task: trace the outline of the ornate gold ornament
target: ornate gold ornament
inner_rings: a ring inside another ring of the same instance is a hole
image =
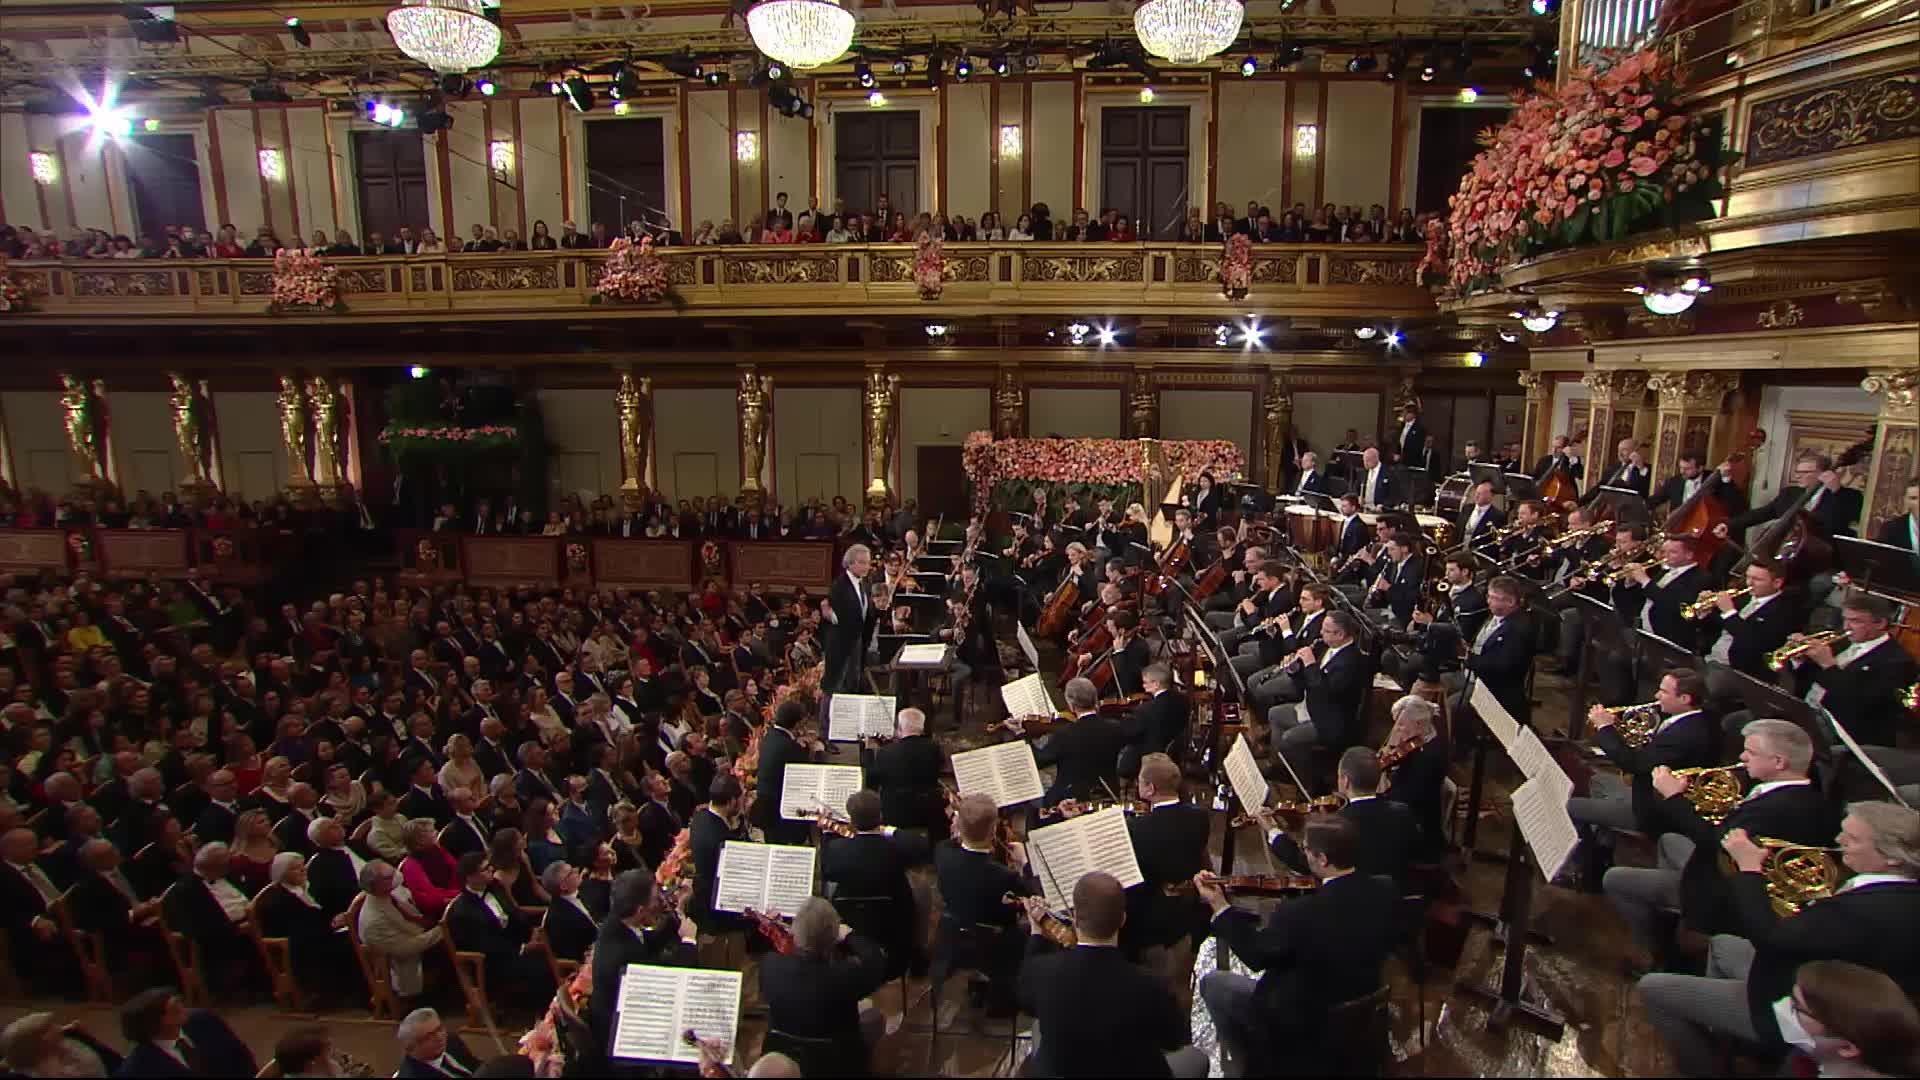
[[[771,404],[773,377],[759,375],[751,368],[741,370],[736,398],[740,413],[741,492],[755,508],[763,501],[765,493],[761,480],[764,470],[768,411]]]
[[[62,403],[69,448],[80,467],[75,483],[82,488],[104,487],[110,484],[105,468],[106,435],[99,401],[89,381],[77,375],[61,373]]]
[[[1130,435],[1135,438],[1158,438],[1159,398],[1152,371],[1142,370],[1134,372],[1129,399]]]
[[[994,392],[994,436],[998,439],[1009,439],[1022,437],[1025,428],[1026,398],[1017,369],[1009,365],[1000,369]]]
[[[208,466],[211,454],[210,426],[207,421],[207,404],[193,380],[180,372],[169,372],[168,376],[173,387],[169,400],[176,442],[185,466],[185,474],[179,485],[183,492],[191,492],[195,500],[213,489]]]
[[[891,462],[892,436],[900,377],[879,371],[868,371],[865,392],[869,483],[864,491],[869,509],[885,509],[889,496],[888,474]]]
[[[342,402],[334,386],[323,375],[308,378],[306,387],[313,422],[314,478],[318,495],[325,500],[334,499],[341,487],[341,473],[339,457],[339,426]]]
[[[623,501],[630,514],[638,510],[647,492],[646,475],[652,440],[653,404],[651,377],[636,377],[629,368],[621,372],[616,399],[620,425],[623,478],[621,486]]]
[[[278,399],[283,442],[288,464],[288,486],[290,490],[301,491],[312,488],[314,483],[309,461],[307,406],[300,379],[294,374],[281,374],[279,378],[281,388]]]

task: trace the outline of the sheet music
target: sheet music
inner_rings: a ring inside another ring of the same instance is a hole
[[[1550,791],[1563,803],[1572,795],[1572,781],[1535,732],[1531,728],[1519,730],[1517,737],[1507,746],[1510,756],[1525,777]]]
[[[1853,755],[1883,787],[1899,805],[1907,806],[1905,799],[1901,797],[1897,789],[1878,763],[1866,754],[1851,734],[1828,710],[1821,708],[1818,713],[1838,735],[1843,743]]]
[[[733,1064],[741,1000],[742,976],[739,971],[632,964],[623,972],[611,1056],[619,1060],[698,1063],[700,1047],[686,1043],[683,1036],[690,1028],[699,1039],[717,1039],[728,1046],[726,1063]]]
[[[781,795],[780,812],[784,820],[813,820],[817,811],[823,808],[837,820],[847,820],[846,802],[849,796],[862,788],[864,771],[858,765],[795,764],[786,765]]]
[[[774,845],[741,841],[727,841],[724,845],[718,867],[713,907],[717,910],[738,913],[750,908],[765,914],[795,914],[812,895],[816,849],[805,846]]]
[[[1000,691],[1009,716],[1016,717],[1036,716],[1053,717],[1057,712],[1041,675],[1037,671],[1000,687]]]
[[[1016,639],[1030,666],[1037,671],[1040,667],[1037,647],[1024,626],[1016,621]]]
[[[1385,673],[1375,673],[1373,684],[1375,689],[1381,689],[1404,693],[1405,689],[1401,684]]]
[[[1565,800],[1532,780],[1527,780],[1512,791],[1512,802],[1516,822],[1546,880],[1551,882],[1579,844],[1578,833],[1567,811]]]
[[[951,758],[960,795],[984,794],[994,799],[996,806],[1003,807],[1040,799],[1045,792],[1031,746],[1024,739],[954,754]]]
[[[890,696],[841,693],[834,693],[829,696],[828,719],[828,737],[830,741],[855,742],[866,736],[890,736],[894,733],[895,721],[894,699]]]
[[[896,658],[896,663],[936,666],[944,662],[948,646],[942,643],[904,645]]]
[[[1271,790],[1259,768],[1243,731],[1238,736],[1223,761],[1224,770],[1244,812],[1250,813],[1265,806]]]
[[[1470,698],[1472,704],[1481,721],[1503,746],[1511,750],[1511,746],[1519,731],[1518,723],[1498,701],[1483,681],[1476,680]]]
[[[1123,810],[1114,807],[1074,818],[1062,823],[1033,830],[1028,836],[1030,854],[1036,851],[1039,862],[1036,866],[1049,908],[1058,912],[1070,911],[1073,890],[1079,879],[1089,872],[1102,871],[1114,876],[1124,888],[1143,882]]]

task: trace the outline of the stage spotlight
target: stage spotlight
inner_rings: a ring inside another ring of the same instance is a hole
[[[1536,79],[1547,79],[1553,76],[1558,51],[1551,45],[1543,41],[1537,41],[1531,46],[1528,64],[1522,69],[1526,77]]]
[[[475,81],[475,86],[483,96],[492,97],[497,93],[497,85],[493,79],[489,77],[483,76]]]
[[[1367,52],[1356,55],[1350,59],[1347,65],[1348,73],[1364,73],[1374,71],[1378,66],[1378,59],[1370,48]]]
[[[854,72],[859,85],[864,88],[871,88],[875,86],[876,80],[870,65],[862,58],[854,64]]]
[[[1541,17],[1549,17],[1557,13],[1559,8],[1559,0],[1530,0],[1530,9],[1534,15]]]
[[[292,96],[279,84],[270,80],[263,80],[249,86],[249,99],[256,103],[289,104],[293,101]]]
[[[562,90],[568,102],[576,111],[584,113],[592,109],[596,99],[594,92],[584,77],[576,74],[564,80]]]
[[[304,26],[300,18],[296,16],[291,16],[284,20],[290,35],[298,45],[304,48],[310,48],[312,44],[311,34]]]
[[[418,365],[414,365],[408,368],[409,377],[414,380],[420,380],[426,378],[430,373],[430,369],[424,366]]]
[[[616,67],[612,84],[609,90],[609,95],[617,100],[631,97],[638,93],[640,85],[637,73],[627,63],[623,62]]]
[[[443,109],[429,109],[420,113],[418,126],[422,135],[431,134],[450,128],[453,124],[453,120],[450,114]]]
[[[472,83],[463,75],[459,73],[449,73],[442,76],[440,80],[440,88],[442,93],[447,96],[466,98],[472,90]]]
[[[704,82],[711,87],[718,87],[729,81],[730,75],[728,71],[716,68],[708,70],[704,73]]]
[[[1247,55],[1240,60],[1239,71],[1243,78],[1250,78],[1258,72],[1259,63],[1257,58],[1252,55]]]
[[[1304,59],[1305,51],[1304,47],[1296,43],[1283,43],[1276,53],[1274,63],[1275,70],[1286,70]]]
[[[1408,51],[1404,44],[1397,42],[1388,49],[1386,62],[1385,77],[1390,81],[1398,79],[1409,67],[1410,59]]]
[[[963,54],[956,62],[954,66],[954,75],[958,81],[965,82],[970,78],[973,69],[971,60]]]
[[[765,67],[764,75],[767,80],[774,81],[780,80],[786,76],[786,68],[778,62],[770,60]]]
[[[990,68],[996,76],[1006,77],[1011,69],[1011,64],[1007,55],[1003,52],[994,54],[990,60]]]
[[[893,60],[890,67],[891,73],[896,76],[903,76],[911,72],[912,67],[912,63],[909,58],[901,57]]]

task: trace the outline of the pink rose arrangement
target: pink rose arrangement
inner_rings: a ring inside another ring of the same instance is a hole
[[[914,279],[922,299],[931,300],[939,298],[943,291],[945,262],[943,252],[942,241],[938,235],[928,232],[919,238],[914,261]]]
[[[1605,55],[1598,64],[1579,68],[1561,87],[1543,85],[1519,101],[1508,122],[1479,136],[1483,147],[1452,197],[1444,236],[1430,235],[1427,254],[1419,266],[1424,280],[1443,278],[1443,291],[1458,296],[1494,286],[1501,270],[1523,259],[1588,242],[1613,242],[1647,229],[1679,225],[1712,217],[1726,168],[1737,156],[1722,148],[1717,123],[1688,113],[1677,104],[1682,88],[1671,60],[1650,49],[1638,52]]]
[[[340,296],[338,268],[313,254],[280,249],[274,256],[268,310],[275,313],[296,309],[326,309],[338,312],[346,310]]]
[[[1252,278],[1250,238],[1245,234],[1235,233],[1226,240],[1220,272],[1224,295],[1229,299],[1237,300],[1245,297],[1250,289]]]
[[[423,569],[430,569],[436,567],[439,562],[439,554],[437,549],[430,540],[423,539],[417,542],[415,554],[417,567]]]
[[[13,279],[7,269],[7,257],[0,253],[0,313],[8,313],[24,311],[27,307],[26,291]]]
[[[516,427],[501,425],[484,425],[468,427],[449,425],[404,427],[392,424],[379,433],[377,440],[397,458],[418,455],[457,457],[473,453],[500,451],[516,448],[520,441],[520,432]]]
[[[585,573],[588,568],[588,553],[586,547],[579,543],[568,543],[565,549],[565,555],[569,573]]]
[[[1137,440],[1103,439],[995,439],[986,431],[971,432],[963,442],[963,468],[972,487],[975,511],[985,512],[997,484],[1018,481],[1112,486],[1141,483],[1140,454]],[[1238,445],[1226,440],[1160,441],[1165,468],[1192,477],[1207,469],[1221,476],[1238,472],[1244,465],[1244,456]]]
[[[669,286],[665,263],[654,251],[652,238],[644,235],[636,245],[623,237],[614,239],[604,264],[602,274],[594,288],[592,302],[654,303],[668,296]]]
[[[520,1054],[531,1059],[536,1077],[557,1077],[562,1076],[566,1062],[566,1050],[560,1038],[563,1003],[560,995],[565,994],[571,1002],[565,1008],[576,1016],[584,1012],[592,992],[592,953],[590,949],[579,968],[570,978],[567,985],[557,992],[554,1000],[533,1027],[517,1042]]]

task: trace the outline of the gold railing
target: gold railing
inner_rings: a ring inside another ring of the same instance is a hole
[[[1560,44],[1562,57],[1575,59],[1558,67],[1563,78],[1581,63],[1592,62],[1601,51],[1625,49],[1651,44],[1688,68],[1694,79],[1708,79],[1727,68],[1744,66],[1863,29],[1915,18],[1920,0],[1745,0],[1705,18],[1662,30],[1657,26],[1673,0],[1567,0],[1562,9]]]
[[[1220,245],[1023,243],[945,244],[944,286],[937,301],[923,303],[914,276],[915,248],[906,244],[689,247],[659,249],[672,290],[670,302],[592,306],[605,251],[579,251],[336,258],[345,314],[311,311],[282,313],[298,319],[393,315],[516,318],[604,311],[642,317],[731,310],[751,314],[862,312],[899,315],[906,300],[928,317],[973,308],[1007,311],[1210,313],[1219,309],[1301,314],[1419,315],[1433,309],[1415,271],[1424,249],[1415,245],[1258,245],[1252,250],[1252,286],[1246,299],[1227,300],[1219,282]],[[110,321],[148,317],[267,318],[274,269],[266,259],[118,260],[65,259],[13,262],[8,269],[29,295],[29,310],[8,319]]]

